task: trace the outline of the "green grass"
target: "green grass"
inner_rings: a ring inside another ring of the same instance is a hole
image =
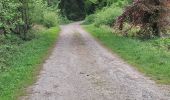
[[[98,28],[93,25],[89,25],[84,27],[90,33],[99,40],[101,41],[101,43],[116,53],[122,58],[130,64],[136,67],[137,69],[153,79],[154,80],[159,83],[166,84],[170,84],[170,51],[169,51],[166,49],[158,46],[155,46],[155,44],[159,44],[155,41],[162,41],[161,39],[146,41],[142,41],[135,39],[119,36],[115,34],[112,33],[109,29],[100,27],[101,28]],[[166,39],[169,40],[170,42],[170,39]]]
[[[24,88],[29,85],[33,83],[36,79],[36,73],[37,75],[41,67],[40,64],[42,64],[49,52],[49,51],[54,45],[57,39],[59,31],[60,30],[59,27],[54,27],[47,30],[37,32],[35,38],[29,41],[23,41],[16,37],[17,36],[12,36],[7,39],[4,39],[4,41],[0,41],[0,55],[1,53],[0,62],[0,100],[16,100],[18,96],[24,94]],[[2,40],[3,40],[2,36],[1,39]]]

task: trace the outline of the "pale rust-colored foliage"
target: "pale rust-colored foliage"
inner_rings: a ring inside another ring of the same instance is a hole
[[[145,37],[160,36],[164,33],[166,33],[165,31],[167,30],[170,22],[169,18],[170,12],[169,13],[170,5],[170,0],[134,0],[132,4],[125,9],[124,13],[120,16],[118,17],[116,25],[116,27],[117,25],[119,30],[123,30],[124,26],[124,22],[129,23],[132,27],[130,27],[131,29],[133,26],[137,26],[140,27],[140,32],[139,30],[138,34]]]

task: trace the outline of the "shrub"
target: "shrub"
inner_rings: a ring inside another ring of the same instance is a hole
[[[43,15],[44,19],[43,17],[43,23],[46,27],[50,27],[57,26],[59,22],[59,18],[57,14],[55,12],[51,12],[47,11],[49,12],[44,12],[44,17]]]
[[[65,16],[61,16],[60,14],[58,21],[59,19],[59,24],[67,24],[73,22],[71,21]]]
[[[140,32],[139,30],[138,35],[142,38],[150,39],[151,38],[155,37],[159,37],[164,33],[166,33],[168,27],[170,22],[169,23],[169,18],[168,13],[170,10],[168,9],[167,8],[167,4],[170,2],[166,0],[134,0],[132,4],[125,9],[124,13],[120,16],[118,17],[116,26],[118,26],[119,30],[122,30],[124,27],[124,23],[128,22],[132,26],[140,26]]]
[[[83,24],[92,24],[93,23],[95,18],[95,14],[93,14],[88,16],[87,16]]]
[[[122,14],[122,8],[118,7],[116,7],[113,5],[109,7],[107,7],[105,8],[96,14],[95,23],[96,26],[103,25],[112,25],[116,19],[117,17],[118,16]]]

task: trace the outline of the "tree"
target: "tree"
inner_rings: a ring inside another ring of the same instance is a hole
[[[21,13],[19,12],[17,12],[19,7],[21,6],[21,4],[15,0],[16,1],[5,0],[1,0],[0,3],[0,28],[3,32],[5,36],[6,34],[12,32],[10,31],[16,29],[16,25],[17,26],[22,24]]]
[[[85,8],[84,0],[61,0],[59,6],[63,15],[66,15],[68,19],[73,20],[80,20],[84,19],[86,15],[85,11],[84,7]]]
[[[140,26],[141,29],[140,30],[138,34],[143,36],[147,38],[154,36],[160,36],[163,31],[165,30],[165,26],[167,25],[169,25],[164,23],[165,21],[164,17],[162,17],[163,13],[167,13],[166,8],[163,4],[168,1],[161,0],[163,1],[157,0],[134,0],[133,4],[125,9],[124,13],[118,18],[117,23],[118,26],[121,31],[122,31],[124,22],[130,23],[133,26]]]
[[[18,34],[18,36],[19,36],[25,40],[26,39],[28,30],[30,29],[33,23],[37,23],[38,22],[40,23],[45,22],[43,16],[44,18],[44,14],[48,12],[54,12],[53,14],[49,14],[50,16],[55,17],[57,17],[53,15],[57,15],[57,11],[56,7],[57,7],[58,0],[5,0],[0,0],[0,33],[5,35],[6,36],[8,35],[6,34],[13,33]],[[47,4],[47,1],[49,2]],[[55,9],[56,11],[56,12],[54,11]],[[46,23],[48,23],[47,21]],[[54,5],[51,5],[52,4]]]

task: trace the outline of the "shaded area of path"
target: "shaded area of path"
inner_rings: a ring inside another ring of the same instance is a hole
[[[41,72],[36,83],[28,89],[28,96],[23,97],[22,100],[170,100],[168,97],[168,92],[167,94],[163,91],[152,81],[145,77],[139,73],[126,63],[117,57],[113,54],[109,52],[95,41],[89,34],[82,29],[78,23],[74,23],[68,25],[62,26],[62,31],[60,37],[52,54],[49,58],[44,64]]]

